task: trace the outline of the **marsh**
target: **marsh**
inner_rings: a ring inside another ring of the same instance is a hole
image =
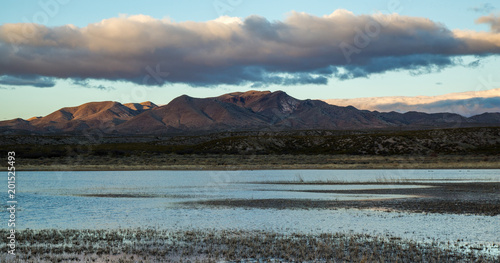
[[[445,249],[462,255],[473,251],[480,256],[494,257],[500,254],[498,224],[500,174],[500,170],[268,170],[246,171],[213,171],[139,171],[19,172],[18,217],[22,219],[17,228],[21,231],[45,231],[51,229],[58,231],[121,231],[125,229],[148,229],[171,232],[199,231],[206,235],[223,231],[235,231],[245,233],[259,232],[280,235],[301,235],[305,238],[316,238],[324,234],[336,234],[348,237],[357,237],[367,235],[373,238],[414,244]],[[112,251],[115,245],[120,247],[119,242],[108,245]],[[481,250],[472,250],[471,247],[481,247]],[[246,234],[239,236],[244,239],[248,238]],[[223,254],[215,258],[225,258]]]

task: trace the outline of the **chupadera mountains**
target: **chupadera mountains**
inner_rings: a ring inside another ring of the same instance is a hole
[[[151,102],[123,104],[111,101],[87,103],[76,107],[63,108],[43,117],[36,117],[25,120],[19,118],[0,122],[0,134],[39,134],[78,133],[96,129],[109,134],[178,134],[227,131],[270,131],[293,130],[323,130],[400,129],[419,129],[494,126],[500,126],[500,113],[486,113],[466,118],[454,113],[440,113],[430,114],[418,112],[409,112],[405,113],[359,110],[351,106],[343,107],[328,104],[319,100],[298,100],[281,91],[272,92],[266,91],[249,91],[232,93],[210,98],[195,98],[184,95],[176,98],[166,105],[158,106]]]

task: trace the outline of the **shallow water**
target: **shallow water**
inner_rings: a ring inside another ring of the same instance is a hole
[[[273,199],[360,200],[374,198],[399,198],[404,196],[387,195],[312,193],[299,191],[312,190],[391,189],[426,186],[386,184],[380,185],[347,184],[359,182],[427,182],[500,181],[500,170],[272,170],[268,171],[125,171],[87,172],[18,172],[17,177],[18,229],[40,229],[49,228],[72,229],[135,228],[155,227],[175,230],[198,229],[220,229],[265,230],[281,232],[319,233],[332,232],[348,232],[395,236],[422,241],[455,241],[460,238],[464,242],[490,244],[500,242],[500,217],[463,215],[420,214],[410,213],[390,213],[379,211],[348,209],[332,210],[311,209],[307,210],[228,208],[196,208],[185,206],[181,202],[220,199]],[[277,182],[313,182],[316,184],[285,184]],[[318,184],[318,182],[343,182],[341,185]],[[3,213],[3,221],[7,221],[7,214]]]

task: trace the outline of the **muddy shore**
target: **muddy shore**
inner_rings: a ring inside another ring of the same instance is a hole
[[[21,155],[17,156],[16,170],[23,171],[91,171],[126,170],[261,170],[284,169],[500,169],[500,156],[465,155],[417,156],[412,155],[392,156],[362,155],[294,155],[290,154],[276,155],[239,155],[225,154],[217,155],[213,154],[197,155],[159,154],[155,155],[131,156],[126,157],[94,156],[59,157],[49,158],[25,158]]]
[[[413,185],[428,186],[424,188],[406,188],[358,190],[330,190],[326,191],[318,190],[307,190],[303,192],[354,194],[363,194],[404,195],[411,197],[405,198],[374,200],[345,201],[341,200],[326,201],[324,200],[295,200],[291,199],[237,200],[230,200],[226,199],[190,202],[186,202],[185,205],[202,206],[226,207],[266,208],[271,209],[336,209],[345,208],[368,209],[380,210],[390,212],[438,213],[447,214],[468,214],[492,216],[500,215],[500,182],[462,183],[363,183],[358,184],[390,184]],[[320,184],[328,184],[333,185],[339,183],[317,183]],[[286,184],[302,184],[300,183],[283,183]]]

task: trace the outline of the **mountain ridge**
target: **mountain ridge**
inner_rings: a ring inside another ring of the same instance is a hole
[[[116,134],[172,134],[181,133],[260,130],[264,131],[287,130],[348,130],[371,129],[420,129],[489,126],[500,126],[500,113],[488,113],[467,117],[452,113],[426,113],[411,111],[406,113],[359,110],[351,105],[347,107],[332,105],[320,100],[299,100],[282,91],[252,91],[236,92],[224,94],[216,97],[196,98],[185,95],[179,96],[166,105],[158,106],[151,102],[121,104],[113,101],[91,102],[74,107],[64,107],[44,117],[34,117],[27,120],[19,119],[0,121],[0,132],[9,134],[23,132],[43,134],[62,133],[79,133],[91,130],[99,130],[105,133]]]

